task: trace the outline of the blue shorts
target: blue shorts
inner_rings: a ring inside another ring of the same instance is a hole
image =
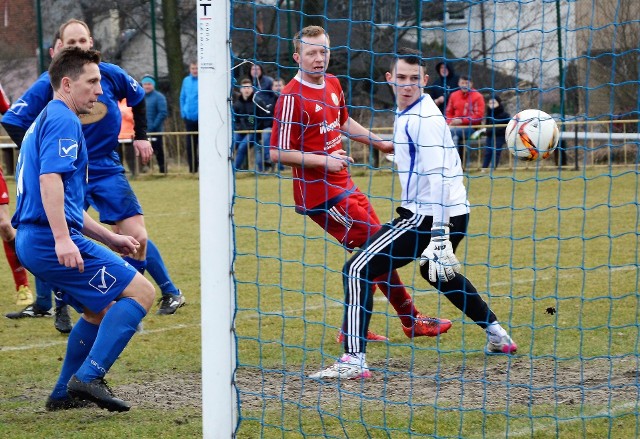
[[[71,238],[78,248],[84,261],[84,272],[80,273],[77,268],[68,268],[59,263],[55,250],[55,243],[51,230],[48,226],[32,225],[19,225],[16,235],[15,243],[18,256],[24,267],[37,277],[51,285],[55,289],[63,291],[63,301],[73,307],[76,311],[81,312],[86,308],[95,313],[99,313],[122,293],[135,277],[137,271],[122,258],[110,250],[83,236],[79,231],[71,229]]]
[[[143,215],[142,208],[131,186],[125,176],[124,172],[108,175],[90,176],[86,193],[87,196],[85,208],[89,205],[99,212],[99,216],[100,222],[112,225],[119,221],[138,215]]]

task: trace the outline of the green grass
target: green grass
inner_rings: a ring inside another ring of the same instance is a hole
[[[236,322],[240,427],[238,438],[304,437],[488,437],[635,437],[639,428],[637,363],[639,331],[637,173],[626,170],[574,172],[532,169],[488,175],[470,174],[466,182],[472,207],[469,235],[458,250],[466,273],[519,344],[519,354],[513,358],[484,356],[485,335],[422,279],[412,263],[399,272],[423,313],[451,318],[455,326],[443,337],[410,341],[403,334],[392,308],[377,293],[371,328],[390,337],[390,343],[369,345],[367,358],[375,376],[366,382],[318,383],[304,377],[335,360],[343,350],[334,340],[343,315],[341,269],[349,254],[314,223],[293,211],[290,175],[262,177],[243,175],[236,179],[235,221],[237,306]],[[51,318],[26,321],[0,320],[0,437],[197,437],[202,436],[200,398],[200,318],[198,181],[189,177],[145,178],[132,182],[145,208],[148,232],[163,253],[175,282],[187,295],[188,305],[172,317],[147,316],[144,333],[136,335],[108,376],[117,393],[125,395],[135,405],[130,413],[113,414],[95,409],[57,413],[44,412],[43,403],[57,376],[66,340],[54,330]],[[399,191],[397,179],[388,171],[369,173],[355,169],[358,186],[370,196],[382,221],[393,218]],[[0,269],[0,283],[6,292],[0,313],[13,311],[10,273]]]
[[[115,414],[95,409],[49,413],[44,410],[44,401],[55,383],[64,354],[66,337],[54,330],[52,319],[12,320],[0,317],[0,437],[24,438],[93,437],[128,437],[163,438],[198,437],[202,435],[202,422],[199,381],[200,375],[200,309],[198,180],[168,177],[135,180],[133,186],[143,205],[149,234],[161,251],[174,281],[187,296],[187,305],[172,316],[157,316],[155,307],[144,322],[145,332],[135,336],[107,377],[115,392],[132,402],[134,408],[126,414]],[[13,302],[13,281],[5,261],[0,271],[0,280],[4,293],[0,306],[1,315],[18,309]],[[14,192],[14,182],[9,180],[10,192]],[[79,317],[73,312],[74,321]],[[174,401],[172,406],[165,401]]]
[[[409,342],[401,332],[397,318],[382,296],[377,294],[371,328],[390,337],[390,344],[369,344],[367,358],[376,378],[360,387],[351,383],[319,385],[302,377],[333,362],[343,349],[333,341],[342,318],[341,266],[349,255],[310,220],[293,212],[290,180],[246,176],[236,181],[238,196],[235,207],[237,254],[235,270],[237,278],[239,387],[242,400],[240,437],[315,437],[404,437],[426,435],[450,437],[527,437],[556,437],[633,437],[640,426],[633,414],[638,395],[634,360],[637,356],[639,299],[637,293],[638,216],[637,197],[638,177],[635,171],[617,170],[608,175],[599,171],[577,172],[528,169],[486,175],[470,174],[466,182],[472,207],[469,235],[458,250],[466,273],[519,344],[519,355],[513,359],[484,357],[485,335],[422,279],[413,263],[399,271],[424,313],[449,317],[455,324],[446,336]],[[399,183],[390,172],[369,173],[356,171],[358,186],[369,195],[381,220],[390,221],[398,204]]]

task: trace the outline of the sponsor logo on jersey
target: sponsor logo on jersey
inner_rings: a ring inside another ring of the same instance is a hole
[[[7,192],[3,192],[0,196],[0,200],[8,200],[9,197]]]
[[[107,272],[105,266],[98,270],[91,280],[90,280],[88,284],[103,294],[106,294],[109,290],[116,282],[116,278],[112,275]]]
[[[331,98],[334,104],[337,106],[339,105],[339,101],[338,97],[335,93],[331,93]]]
[[[337,119],[328,125],[326,122],[327,121],[323,121],[320,126],[320,133],[323,134],[332,131],[340,126],[340,124],[339,119]]]
[[[19,99],[13,103],[9,110],[15,114],[19,115],[23,108],[28,107],[28,103],[26,102],[22,99]]]
[[[94,123],[99,121],[103,119],[106,115],[108,111],[106,105],[99,101],[94,104],[94,106],[89,114],[78,115],[82,124],[82,125],[86,125]]]
[[[69,157],[73,159],[77,159],[78,149],[78,142],[74,139],[59,139],[59,157]]]
[[[315,112],[318,112],[323,110],[323,107],[318,104],[316,104],[315,108]]]

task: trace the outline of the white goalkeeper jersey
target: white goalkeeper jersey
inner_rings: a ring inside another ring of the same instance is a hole
[[[453,142],[449,128],[444,117],[429,95],[423,94],[421,98],[402,111],[397,111],[394,126],[394,160],[402,187],[401,206],[417,214],[432,216],[442,211],[446,212],[445,219],[469,213],[469,205],[464,184],[460,157]],[[449,197],[445,201],[441,198],[448,192]],[[444,185],[448,185],[448,190],[442,190]],[[437,190],[433,190],[434,183],[437,183]]]

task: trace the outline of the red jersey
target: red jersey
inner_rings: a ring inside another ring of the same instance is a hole
[[[330,74],[325,75],[323,84],[313,84],[302,80],[299,74],[283,88],[275,108],[271,142],[272,147],[287,150],[296,150],[307,153],[326,154],[342,149],[342,136],[339,129],[349,118],[345,103],[343,90],[337,78]],[[321,210],[329,208],[356,188],[347,169],[334,173],[329,173],[323,168],[313,168],[293,167],[293,193],[297,212],[302,213],[312,213],[314,208]]]

